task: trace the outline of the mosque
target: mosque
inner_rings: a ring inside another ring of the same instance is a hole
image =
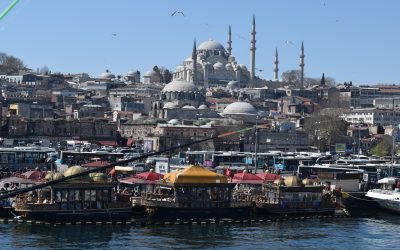
[[[205,91],[211,87],[226,87],[229,89],[251,88],[265,86],[267,82],[255,76],[256,36],[256,27],[255,18],[253,15],[250,48],[250,70],[243,64],[238,64],[232,53],[232,42],[231,29],[229,26],[227,48],[218,42],[213,40],[202,42],[197,48],[195,40],[191,56],[185,60],[178,66],[173,74],[173,80],[165,86],[160,95],[159,100],[153,103],[151,114],[152,118],[173,119],[192,119],[201,116],[214,116],[206,104]],[[256,111],[250,104],[243,102],[238,102],[231,106],[227,111],[222,113],[223,116],[228,117],[246,116],[247,112],[249,116],[254,117]],[[300,66],[302,85],[304,72],[304,48],[302,44],[300,59]],[[278,52],[276,49],[274,64],[274,81],[279,81],[278,78]],[[155,81],[150,71],[145,74],[148,82]]]
[[[254,81],[261,80],[255,77],[255,42],[256,44],[255,35],[255,19],[253,15],[253,22],[251,36],[251,61],[250,70],[243,64],[238,64],[235,59],[232,53],[232,44],[231,27],[229,27],[227,47],[226,50],[223,45],[218,42],[213,40],[205,41],[196,48],[196,40],[194,43],[192,55],[183,61],[182,65],[177,67],[173,76],[176,79],[184,79],[187,81],[191,81],[197,86],[205,88],[220,86],[225,87],[229,82],[234,81],[239,83],[240,87],[249,87]]]

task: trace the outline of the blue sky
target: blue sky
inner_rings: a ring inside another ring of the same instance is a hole
[[[273,1],[265,0],[228,1],[206,0],[199,1],[181,0],[157,0],[147,1],[117,0],[22,0],[0,23],[0,51],[20,57],[30,67],[34,69],[47,65],[51,70],[66,73],[86,72],[93,76],[97,76],[106,69],[110,69],[114,74],[124,74],[130,69],[138,69],[143,72],[157,65],[173,69],[191,54],[194,36],[200,42],[211,38],[220,42],[226,47],[228,25],[232,25],[233,41],[233,53],[239,63],[249,65],[249,45],[252,14],[256,15],[257,33],[256,67],[265,70],[259,75],[264,78],[272,78],[275,46],[279,50],[280,73],[286,70],[297,69],[299,62],[299,48],[303,39],[305,47],[305,75],[311,77],[319,77],[324,73],[340,82],[352,80],[356,84],[379,83],[399,83],[400,53],[400,1],[344,0],[278,0]],[[2,11],[12,0],[1,0],[0,5]],[[173,10],[182,10],[186,16],[178,15],[171,17]],[[285,41],[291,41],[296,45],[290,45]]]

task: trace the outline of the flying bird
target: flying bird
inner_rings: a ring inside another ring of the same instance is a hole
[[[245,38],[239,34],[235,34],[237,38],[238,37],[240,39],[245,40]]]
[[[181,11],[175,11],[170,15],[173,16],[177,14],[181,14],[184,18],[185,16],[185,14]]]
[[[263,69],[255,68],[257,71],[261,72],[265,71]]]
[[[293,45],[294,47],[295,44],[291,41],[287,40],[289,41],[286,41],[286,44]]]
[[[114,36],[114,37],[118,35],[115,33],[113,33],[112,36]]]

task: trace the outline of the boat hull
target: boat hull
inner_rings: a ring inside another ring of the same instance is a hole
[[[16,210],[16,213],[26,220],[44,221],[51,222],[94,222],[117,221],[130,221],[132,214],[132,208],[114,208],[110,209],[105,209],[71,210],[44,210],[40,211],[28,210]]]
[[[398,213],[400,213],[400,192],[384,190],[374,189],[376,190],[370,190],[367,194],[366,196],[369,197],[378,203],[380,207],[386,210]]]
[[[206,219],[229,218],[248,218],[251,216],[252,208],[251,206],[247,207],[242,207],[220,208],[205,208],[201,209],[187,208],[158,207],[146,207],[147,214],[152,218],[164,218],[187,219]]]
[[[315,207],[300,207],[302,206],[296,207],[291,207],[291,208],[283,206],[280,204],[268,204],[258,203],[257,206],[257,214],[266,216],[271,215],[281,215],[285,214],[290,215],[308,215],[313,214],[311,215],[320,214],[332,214],[334,213],[336,209],[336,205],[335,204],[331,204],[323,206]]]

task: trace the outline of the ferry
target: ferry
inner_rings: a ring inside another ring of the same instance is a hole
[[[381,208],[388,210],[393,212],[400,213],[400,178],[390,177],[386,177],[378,181],[382,188],[369,190],[366,195],[368,197],[372,199],[378,203]]]
[[[83,222],[114,221],[129,221],[132,215],[132,206],[130,202],[120,201],[116,200],[116,196],[114,190],[116,183],[109,181],[105,175],[101,173],[94,173],[87,177],[82,177],[59,183],[52,186],[27,193],[17,196],[15,208],[15,212],[23,219],[28,220],[55,222]],[[46,176],[46,180],[54,180],[83,172],[83,168],[79,166],[75,166],[67,169],[64,174],[58,173],[51,173]]]
[[[324,188],[326,188],[310,179],[305,179],[302,181],[298,176],[289,176],[284,179],[275,180],[272,184],[271,182],[263,184],[262,190],[262,194],[256,197],[255,200],[258,214],[264,215],[287,214],[285,215],[298,214],[334,214],[336,207],[336,203],[330,193]]]
[[[141,203],[145,208],[149,216],[165,218],[167,217],[180,218],[231,218],[238,217],[242,218],[249,217],[251,212],[252,202],[233,197],[233,190],[236,184],[228,182],[228,177],[211,171],[199,165],[193,165],[183,170],[165,174],[161,182],[146,185],[141,195]]]

